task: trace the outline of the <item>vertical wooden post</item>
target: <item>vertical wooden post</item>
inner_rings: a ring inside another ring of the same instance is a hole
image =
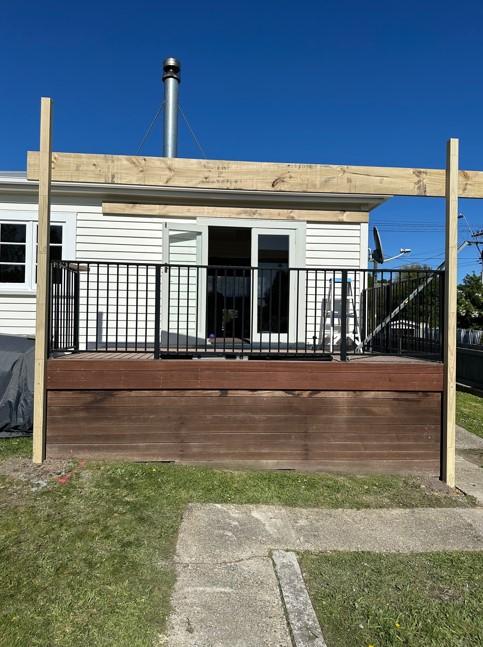
[[[456,407],[456,337],[457,293],[458,196],[459,154],[459,139],[450,139],[447,144],[446,181],[446,230],[445,261],[444,338],[444,381],[441,479],[451,487],[455,487],[455,441],[456,431],[455,427]]]
[[[33,463],[42,463],[45,458],[46,422],[46,375],[48,335],[49,254],[50,232],[50,198],[51,176],[52,140],[51,134],[52,124],[52,100],[48,98],[41,98],[40,140],[39,192],[38,215],[38,236],[36,314],[35,354],[33,442]]]

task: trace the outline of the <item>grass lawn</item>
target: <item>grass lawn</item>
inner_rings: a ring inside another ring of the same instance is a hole
[[[247,471],[241,472],[157,464],[101,463],[76,466],[71,479],[62,485],[30,463],[30,440],[0,441],[0,599],[0,646],[5,647],[83,647],[87,646],[145,647],[159,644],[169,609],[170,594],[174,579],[173,557],[179,524],[186,504],[192,502],[260,503],[333,508],[452,506],[472,505],[471,499],[435,491],[415,478],[388,476],[339,476]],[[47,485],[38,487],[39,474]]]
[[[302,569],[325,639],[330,647],[402,647],[480,647],[483,643],[483,553],[440,553],[409,555],[395,555],[367,553],[332,553],[324,555],[303,554],[301,558]]]
[[[483,438],[483,397],[482,397],[465,392],[459,391],[457,393],[457,414],[456,412],[457,423],[469,431]]]

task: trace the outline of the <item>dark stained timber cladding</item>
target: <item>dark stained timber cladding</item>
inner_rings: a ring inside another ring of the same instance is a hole
[[[367,391],[245,390],[217,389],[136,390],[90,389],[78,390],[50,390],[48,396],[47,451],[50,456],[84,456],[228,464],[252,464],[264,467],[324,468],[367,467],[375,471],[388,471],[414,467],[438,470],[441,421],[441,394],[428,392]]]

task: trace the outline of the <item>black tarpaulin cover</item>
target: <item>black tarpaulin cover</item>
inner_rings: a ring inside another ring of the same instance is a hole
[[[16,435],[23,435],[31,432],[33,419],[34,352],[34,340],[23,337],[7,335],[0,335],[0,437]]]

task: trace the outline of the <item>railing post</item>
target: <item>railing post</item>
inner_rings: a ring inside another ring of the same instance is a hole
[[[341,332],[340,355],[340,361],[347,361],[347,290],[348,274],[347,270],[342,270],[341,301]]]
[[[75,270],[74,279],[73,311],[74,321],[74,351],[77,352],[79,351],[80,327],[80,275],[79,268],[79,267]]]
[[[161,298],[161,266],[156,264],[155,269],[155,318],[154,324],[155,328],[154,333],[154,359],[159,359],[160,355],[160,332]]]
[[[384,313],[384,317],[388,316],[393,310],[392,303],[392,276],[390,282],[386,284],[383,288],[385,291],[385,297],[384,301],[385,305]],[[390,354],[392,350],[392,332],[391,321],[389,321],[386,328],[385,333],[385,352]]]

